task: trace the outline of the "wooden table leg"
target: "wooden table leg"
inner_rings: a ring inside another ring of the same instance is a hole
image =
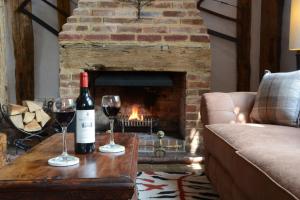
[[[135,191],[131,200],[138,200],[138,191],[137,187],[135,187]]]
[[[2,133],[0,133],[0,167],[4,166],[6,162],[6,157],[7,143],[7,139],[6,134]]]

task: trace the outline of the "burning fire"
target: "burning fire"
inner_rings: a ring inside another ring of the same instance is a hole
[[[129,115],[129,120],[137,120],[142,121],[144,120],[144,116],[139,114],[139,110],[138,106],[134,105],[133,104],[132,109],[130,116]]]

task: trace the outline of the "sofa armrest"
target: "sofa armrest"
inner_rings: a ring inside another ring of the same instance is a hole
[[[7,145],[7,138],[5,134],[1,133],[0,134],[0,168],[5,165],[6,161],[6,157]]]
[[[204,125],[222,123],[245,123],[250,122],[249,116],[251,111],[254,104],[256,93],[254,92],[244,92],[222,93],[217,92],[213,93],[209,93],[203,94],[201,102],[201,118]]]

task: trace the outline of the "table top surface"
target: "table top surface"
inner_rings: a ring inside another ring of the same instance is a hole
[[[23,155],[16,159],[15,161],[0,169],[0,189],[15,188],[30,186],[42,187],[66,185],[68,187],[76,186],[77,187],[88,184],[92,187],[98,187],[102,185],[117,185],[122,187],[122,185],[134,187],[137,170],[138,140],[136,134],[125,134],[117,133],[115,136],[115,142],[119,144],[124,145],[126,149],[125,153],[121,154],[100,153],[97,148],[101,145],[107,144],[109,140],[109,134],[102,134],[96,135],[96,151],[90,154],[76,154],[75,156],[80,157],[80,164],[78,165],[67,167],[53,167],[48,165],[47,160],[62,153],[62,134],[56,134],[48,138]],[[68,154],[74,155],[74,134],[69,133],[67,137]]]

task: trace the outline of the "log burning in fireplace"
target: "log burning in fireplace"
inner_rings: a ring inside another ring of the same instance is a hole
[[[117,120],[117,128],[121,129],[122,132],[130,131],[135,132],[145,132],[151,134],[159,129],[159,119],[154,117],[150,114],[146,115],[144,109],[139,105],[135,104],[131,106],[131,111],[120,116]]]
[[[133,104],[131,113],[128,118],[129,122],[131,120],[143,121],[144,119],[144,115],[139,113],[139,106],[135,105],[134,106]]]

